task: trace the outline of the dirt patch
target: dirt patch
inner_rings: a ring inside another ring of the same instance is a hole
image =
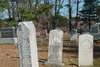
[[[0,45],[0,67],[19,67],[19,55],[17,47],[15,45],[11,45],[5,44],[6,45],[2,44],[4,45]],[[75,45],[76,46],[70,45],[67,46],[65,43],[63,51],[63,59],[64,67],[78,67],[78,47]],[[44,63],[47,62],[48,56],[48,45],[44,44],[46,45],[39,45],[38,47],[38,51],[39,63],[40,67],[46,67],[48,66]],[[100,67],[100,46],[99,45],[95,45],[94,48],[94,67]]]
[[[16,47],[17,46],[11,45],[0,45],[0,67],[19,67],[19,58],[18,51]]]

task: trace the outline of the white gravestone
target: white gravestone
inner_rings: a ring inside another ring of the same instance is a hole
[[[19,49],[20,57],[20,67],[39,67],[38,64],[38,60],[37,49],[36,36],[36,32],[35,27],[31,21],[27,22],[20,22],[18,26],[17,32],[17,36],[18,44],[17,45]]]
[[[93,36],[87,33],[85,34],[83,34],[79,36],[79,65],[80,67],[84,66],[88,67],[86,66],[93,66]]]
[[[59,29],[55,29],[55,30],[50,31],[49,38],[49,42],[48,55],[48,63],[50,64],[59,65],[57,66],[62,65],[62,57],[63,43],[63,31]]]

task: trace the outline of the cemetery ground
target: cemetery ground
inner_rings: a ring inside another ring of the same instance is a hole
[[[16,46],[12,44],[0,44],[0,67],[19,67],[19,55],[18,50]],[[78,67],[78,45],[74,43],[76,42],[70,42],[66,39],[64,39],[64,41],[63,45],[64,43],[63,48],[63,59],[64,67]],[[39,63],[40,67],[48,67],[47,63],[45,62],[47,62],[48,54],[48,37],[45,38],[43,37],[40,38],[39,36],[38,40],[37,44],[38,42],[38,51]],[[94,46],[94,66],[92,67],[100,67],[100,43],[96,43]]]

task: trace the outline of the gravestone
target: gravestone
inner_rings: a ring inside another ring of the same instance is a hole
[[[93,66],[93,36],[88,33],[84,34],[83,34],[79,36],[79,66],[81,67],[85,66],[83,67],[87,66],[85,67]]]
[[[18,26],[17,32],[17,36],[18,42],[17,40],[18,44],[17,45],[19,49],[20,57],[20,67],[39,67],[38,64],[37,48],[36,37],[36,32],[35,27],[31,21],[27,22],[20,22]]]
[[[55,29],[55,30],[50,31],[49,38],[49,42],[48,55],[48,64],[52,65],[49,67],[61,67],[62,65],[62,57],[63,43],[63,31],[59,29]]]

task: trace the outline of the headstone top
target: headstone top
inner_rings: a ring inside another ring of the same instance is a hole
[[[28,28],[36,28],[35,27],[32,21],[25,21],[23,22],[19,22],[18,26],[19,25],[24,25]],[[31,29],[31,30],[32,30],[33,29]]]
[[[89,33],[83,33],[85,34],[81,34],[80,37],[88,37],[86,36],[93,38],[93,37],[94,36]]]

